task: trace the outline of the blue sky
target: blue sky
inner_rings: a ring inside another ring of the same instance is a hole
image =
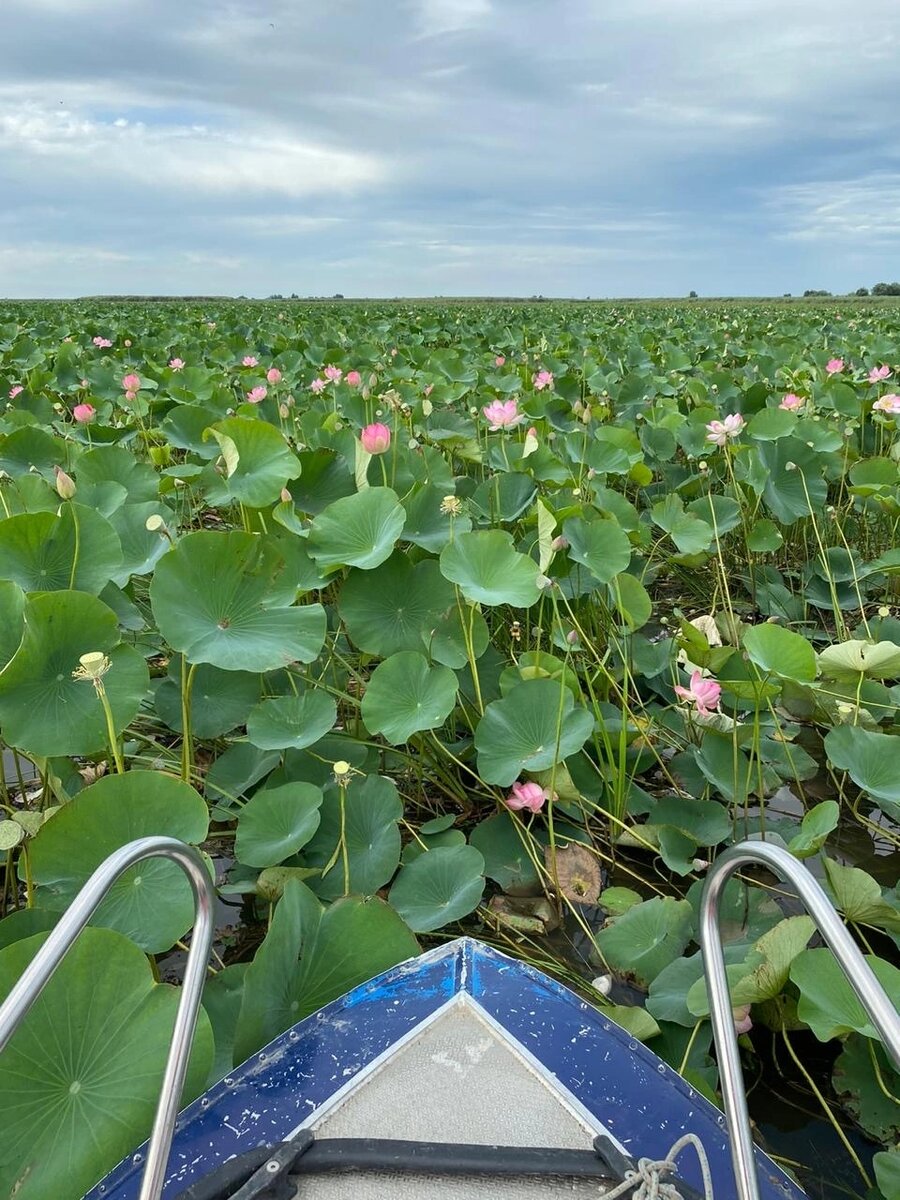
[[[900,119],[896,67],[900,51],[900,3],[891,0],[467,0],[4,0],[4,68],[0,82],[0,296],[61,296],[103,293],[426,295],[588,295],[779,294],[816,286],[839,292],[900,276]]]

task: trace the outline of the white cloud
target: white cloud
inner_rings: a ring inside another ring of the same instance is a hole
[[[419,22],[422,35],[428,37],[476,28],[492,15],[492,5],[490,0],[420,0]]]
[[[897,242],[900,237],[900,173],[883,172],[854,179],[826,180],[781,186],[768,194],[765,203],[780,226],[780,236],[793,241],[810,242],[828,241],[845,245],[862,242],[873,245]]]

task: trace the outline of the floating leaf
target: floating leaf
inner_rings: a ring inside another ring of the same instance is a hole
[[[506,698],[489,703],[475,731],[475,745],[478,752],[478,769],[483,781],[509,787],[522,773],[546,769],[580,750],[593,730],[594,718],[588,710],[576,705],[570,691],[562,684],[549,680],[537,679],[520,683]]]
[[[289,783],[281,786],[257,791],[242,808],[238,817],[235,844],[235,855],[239,861],[249,866],[264,867],[279,864],[309,842],[318,829],[323,796],[320,789],[305,783]]]
[[[158,562],[150,589],[151,605],[162,636],[192,663],[209,663],[227,670],[268,671],[297,662],[311,662],[318,656],[324,641],[326,622],[324,610],[320,604],[292,606],[298,590],[274,541],[240,531],[222,532],[203,531],[187,535]]]
[[[533,888],[539,881],[538,871],[526,848],[527,836],[509,812],[500,812],[482,821],[471,831],[470,844],[479,850],[484,860],[484,874],[495,881],[504,892],[514,894]]]
[[[596,935],[597,946],[604,959],[614,970],[633,976],[640,985],[649,985],[666,966],[680,956],[691,937],[692,912],[688,902],[667,897],[658,897],[632,907]]]
[[[595,905],[600,897],[602,878],[598,858],[586,847],[574,841],[565,846],[557,848],[555,854],[550,846],[545,847],[544,854],[547,868],[560,896],[577,905]]]
[[[427,932],[441,928],[471,913],[480,903],[484,888],[484,859],[474,846],[457,845],[434,848],[420,855],[410,864],[402,867],[389,893],[389,901],[414,932]]]
[[[337,712],[335,700],[325,692],[310,688],[299,691],[297,695],[283,696],[263,700],[250,712],[247,721],[247,739],[260,749],[303,749],[319,741],[335,724]]]
[[[110,930],[90,928],[83,931],[53,975],[0,1058],[0,1104],[4,1113],[3,1146],[0,1155],[0,1194],[26,1200],[80,1196],[148,1135],[158,1099],[179,993],[177,989],[154,982],[147,956],[124,936]],[[213,1057],[212,1031],[206,1013],[200,1013],[183,1098],[184,1103],[204,1089]],[[0,950],[0,1000],[4,999],[47,937],[40,933]]]
[[[436,560],[427,560],[413,564],[405,554],[396,553],[373,571],[351,570],[341,589],[338,607],[350,638],[358,648],[366,653],[386,656],[402,651],[420,650],[445,612],[456,609],[454,588],[443,578]]]
[[[458,681],[453,671],[447,667],[430,665],[424,655],[416,652],[401,652],[388,658],[377,667],[368,682],[361,706],[363,720],[370,731],[381,734],[394,745],[407,741],[415,732],[440,727],[451,713],[456,703]]]
[[[895,1144],[900,1138],[900,1103],[893,1097],[900,1093],[900,1073],[890,1064],[882,1047],[857,1034],[852,1034],[847,1038],[842,1052],[835,1062],[832,1081],[836,1093],[859,1124],[870,1136],[885,1144]],[[892,1095],[886,1096],[874,1071],[873,1056],[877,1062],[881,1078]],[[882,1175],[877,1172],[880,1185]]]
[[[389,778],[370,774],[363,779],[353,776],[345,792],[343,824],[349,875],[349,891],[372,895],[391,879],[400,861],[401,843],[398,823],[402,816],[403,807],[395,785]],[[344,893],[343,859],[340,849],[342,823],[341,808],[341,789],[333,782],[325,788],[319,829],[304,851],[304,860],[311,865],[322,867],[332,864],[326,874],[310,884],[323,899],[332,899]]]

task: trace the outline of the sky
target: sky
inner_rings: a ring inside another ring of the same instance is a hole
[[[356,0],[4,0],[0,92],[0,296],[61,297],[96,294],[617,296],[774,295],[820,287],[839,293],[900,277],[900,2],[894,0]]]

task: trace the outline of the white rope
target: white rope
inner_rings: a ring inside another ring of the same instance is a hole
[[[689,1145],[693,1146],[700,1164],[705,1200],[714,1200],[711,1173],[707,1156],[701,1140],[693,1132],[680,1137],[672,1146],[663,1160],[638,1159],[637,1169],[626,1172],[623,1182],[610,1191],[603,1193],[604,1200],[616,1200],[633,1189],[633,1200],[684,1200],[675,1184],[663,1182],[661,1176],[676,1169],[676,1158]]]

